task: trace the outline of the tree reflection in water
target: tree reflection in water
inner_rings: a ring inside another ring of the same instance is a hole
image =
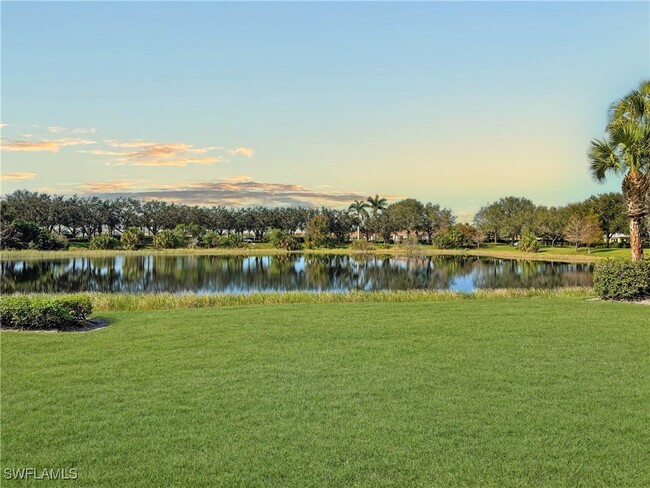
[[[455,256],[443,257],[396,257],[325,255],[291,255],[272,256],[128,256],[42,260],[10,260],[1,262],[2,277],[0,284],[4,293],[25,292],[65,292],[94,291],[109,292],[242,293],[261,291],[327,291],[432,289],[462,291],[471,291],[478,288],[550,288],[566,286],[592,286],[592,265],[494,259]]]

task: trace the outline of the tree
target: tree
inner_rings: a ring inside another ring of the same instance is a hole
[[[629,223],[632,260],[643,260],[643,250],[641,238],[641,227],[643,219],[648,213],[648,196],[650,188],[650,98],[650,79],[640,83],[639,89],[634,90],[613,104],[610,109],[604,138],[592,140],[589,152],[591,171],[596,180],[602,183],[608,174],[623,175],[622,191],[627,207]]]
[[[305,236],[305,242],[309,248],[315,248],[325,246],[328,242],[330,234],[329,231],[329,226],[327,217],[323,215],[317,215],[308,220]]]
[[[412,198],[408,198],[392,204],[386,208],[386,213],[390,214],[394,225],[400,230],[406,230],[409,237],[412,232],[416,233],[424,228],[424,220],[425,208],[423,204],[417,200]]]
[[[502,207],[499,202],[495,202],[483,207],[481,207],[475,216],[474,221],[475,226],[482,230],[485,234],[490,236],[496,245],[498,239],[501,235],[501,230],[504,225],[505,215]]]
[[[298,249],[299,245],[297,239],[292,235],[287,232],[277,228],[273,228],[269,233],[269,240],[273,247],[280,249],[284,249],[290,251]]]
[[[620,193],[607,193],[596,196],[593,196],[587,199],[585,204],[597,214],[600,226],[602,229],[606,239],[606,244],[609,248],[612,235],[624,231],[628,224],[625,200]]]
[[[532,201],[525,198],[515,197],[506,197],[500,199],[497,203],[501,208],[503,219],[501,225],[501,229],[506,237],[514,244],[517,239],[522,236],[525,230],[527,230],[534,218],[535,206]]]
[[[479,249],[481,241],[482,243],[485,239],[486,234],[478,228],[469,224],[464,224],[463,223],[455,225],[455,229],[462,235],[462,245],[476,245]]]
[[[363,225],[369,216],[367,209],[371,206],[367,203],[359,200],[355,200],[348,208],[348,211],[352,213],[357,220],[357,240],[361,239],[360,238],[360,231],[361,225]]]
[[[566,226],[564,234],[567,241],[574,243],[577,253],[579,244],[585,244],[588,248],[589,254],[591,246],[602,241],[603,233],[598,221],[598,216],[592,211],[586,214],[581,214],[575,213],[570,217]]]
[[[547,207],[541,206],[536,208],[534,216],[534,231],[538,234],[546,241],[550,242],[552,248],[554,247],[557,241],[562,239],[569,215],[562,209],[555,207]]]
[[[135,250],[144,247],[144,234],[139,228],[131,226],[133,227],[127,227],[123,232],[120,239],[123,247],[128,250]]]
[[[581,239],[582,243],[586,245],[590,255],[591,246],[602,242],[603,236],[603,231],[600,225],[598,216],[591,210],[588,215],[584,219],[584,227]]]
[[[163,201],[153,200],[145,202],[142,206],[142,216],[143,224],[150,233],[155,236],[159,230],[165,227],[166,210],[169,205]]]
[[[429,243],[433,241],[434,236],[441,232],[444,232],[447,228],[455,223],[455,218],[451,210],[447,208],[441,208],[440,205],[435,204],[435,205],[429,202],[425,205],[422,225],[423,229],[427,234]]]
[[[376,194],[374,198],[369,196],[366,201],[370,204],[373,216],[376,216],[380,212],[387,208],[387,201],[385,198],[381,198]]]
[[[328,224],[328,229],[330,234],[334,234],[336,238],[337,242],[341,243],[347,241],[355,226],[355,221],[353,216],[347,211],[323,208],[321,211],[322,215],[326,217]]]

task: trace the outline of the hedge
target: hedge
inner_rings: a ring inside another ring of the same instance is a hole
[[[594,289],[599,296],[604,299],[610,299],[627,300],[643,298],[650,296],[650,260],[634,261],[622,259],[610,259],[597,262],[594,267]]]
[[[120,240],[106,234],[101,234],[92,238],[89,244],[89,249],[98,250],[109,250],[118,249],[121,244]]]
[[[54,297],[5,296],[0,297],[0,321],[3,327],[32,330],[59,329],[66,329],[83,327],[92,310],[92,303],[90,297],[81,295],[66,295],[68,296]]]

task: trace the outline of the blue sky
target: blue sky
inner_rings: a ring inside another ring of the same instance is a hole
[[[2,2],[2,193],[20,188],[61,193],[132,193],[139,196],[209,204],[320,204],[343,207],[353,198],[378,193],[392,200],[409,196],[450,206],[465,220],[481,205],[505,195],[526,196],[541,204],[559,204],[618,189],[619,181],[597,184],[588,175],[586,153],[590,139],[602,135],[608,105],[650,75],[650,2],[503,2],[335,3],[99,2],[57,3]]]

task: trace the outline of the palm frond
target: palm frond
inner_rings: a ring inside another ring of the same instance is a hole
[[[622,167],[620,159],[616,153],[616,148],[611,145],[607,140],[602,139],[600,140],[596,139],[591,142],[591,146],[589,150],[588,156],[590,160],[590,165],[591,173],[597,181],[603,181],[606,177],[607,173],[611,172],[618,175],[624,171]]]

